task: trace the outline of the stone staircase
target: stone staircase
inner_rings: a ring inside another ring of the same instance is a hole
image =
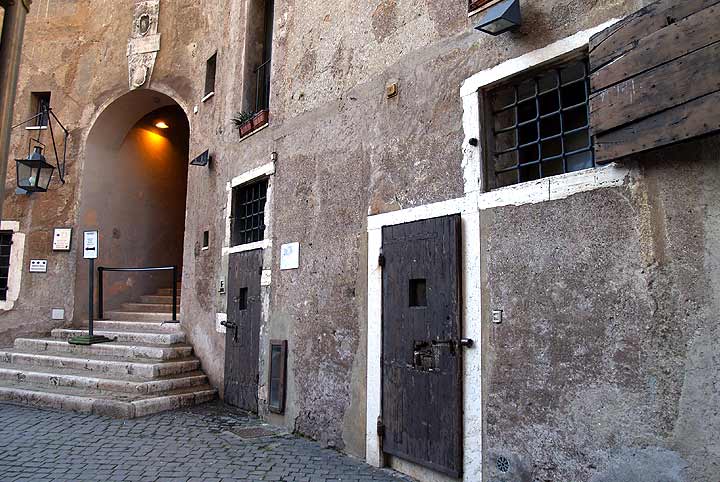
[[[11,349],[0,349],[0,400],[59,409],[124,418],[132,418],[193,405],[213,400],[217,395],[217,390],[210,386],[207,377],[201,370],[200,361],[193,356],[193,348],[188,344],[179,324],[165,322],[172,319],[172,288],[167,288],[141,298],[140,302],[124,304],[121,310],[105,312],[105,320],[94,322],[94,334],[103,335],[116,341],[88,346],[69,344],[67,340],[72,337],[87,334],[87,329],[54,329],[50,338],[18,338]]]

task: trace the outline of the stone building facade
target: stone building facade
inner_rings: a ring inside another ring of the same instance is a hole
[[[37,112],[38,93],[50,93],[52,109],[70,130],[66,183],[53,182],[47,194],[16,194],[14,165],[9,167],[2,220],[17,235],[7,297],[0,315],[0,344],[66,326],[83,326],[87,317],[87,267],[79,241],[83,230],[100,230],[101,266],[182,265],[181,324],[213,385],[224,390],[227,329],[231,259],[246,249],[233,245],[233,192],[255,179],[268,179],[264,236],[251,247],[262,250],[258,368],[258,413],[266,419],[376,464],[389,464],[422,480],[453,480],[457,478],[384,453],[377,427],[382,405],[382,228],[451,214],[461,216],[463,335],[476,343],[463,353],[462,480],[708,481],[720,478],[718,361],[712,341],[717,338],[720,183],[718,137],[710,137],[638,155],[617,163],[489,191],[480,135],[484,116],[477,93],[586,49],[590,36],[651,2],[644,0],[553,0],[522,2],[523,24],[518,30],[493,38],[474,29],[480,15],[468,15],[467,0],[279,1],[270,9],[263,0],[35,0],[28,18],[15,114],[17,123]],[[288,342],[284,413],[270,410],[270,340]],[[109,308],[167,283],[166,278],[118,275],[106,284]],[[265,74],[270,77],[268,122],[243,138],[230,119],[239,111],[254,110]],[[57,227],[73,227],[72,251],[52,251],[52,232]],[[149,151],[144,126],[166,119],[171,131]],[[31,132],[20,128],[13,133],[10,159],[24,155]],[[282,250],[299,242],[299,268],[281,269]],[[48,273],[28,273],[30,259],[47,259]],[[206,167],[187,164],[206,150],[212,159]],[[272,52],[269,73],[255,70]],[[269,14],[272,36],[264,35]]]

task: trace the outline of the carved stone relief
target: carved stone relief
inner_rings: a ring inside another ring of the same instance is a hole
[[[135,2],[132,31],[127,50],[129,73],[129,89],[135,89],[145,86],[150,80],[160,46],[160,39],[161,35],[158,31],[160,0],[139,0]]]

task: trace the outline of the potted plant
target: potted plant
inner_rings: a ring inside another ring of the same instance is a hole
[[[265,109],[258,112],[254,115],[252,121],[254,130],[268,123],[269,111]]]
[[[245,111],[240,111],[235,114],[231,119],[231,120],[236,127],[238,127],[241,138],[242,137],[250,133],[253,129],[252,121],[253,117],[252,113]]]

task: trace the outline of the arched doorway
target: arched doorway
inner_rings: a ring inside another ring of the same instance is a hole
[[[78,239],[87,230],[98,230],[100,236],[98,266],[119,267],[182,266],[189,149],[189,124],[185,112],[171,97],[158,92],[144,89],[129,92],[112,103],[97,118],[87,138],[81,184]],[[125,302],[137,300],[141,296],[172,285],[171,276],[168,272],[154,273],[107,273],[105,278],[104,301],[106,310],[115,309]],[[75,320],[85,320],[87,316],[87,261],[82,258],[80,240],[76,245],[79,254],[76,281],[76,301]]]

